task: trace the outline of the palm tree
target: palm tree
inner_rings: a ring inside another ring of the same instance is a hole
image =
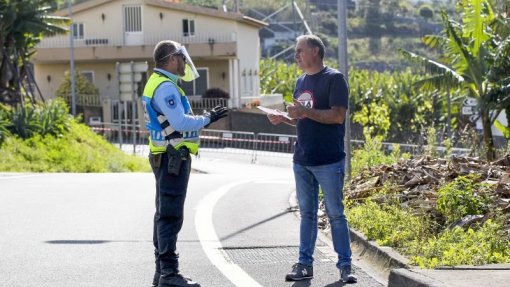
[[[24,97],[27,96],[35,103],[35,94],[34,89],[38,89],[33,76],[33,72],[29,60],[34,51],[35,45],[40,42],[42,36],[58,34],[67,32],[68,19],[63,17],[50,16],[51,9],[50,6],[55,2],[52,0],[0,0],[0,102],[11,104],[23,103]],[[44,101],[43,97],[39,91],[40,98]]]
[[[465,96],[475,97],[478,101],[478,111],[482,122],[484,142],[487,150],[486,156],[489,161],[495,159],[495,153],[493,137],[491,127],[500,111],[508,107],[510,99],[506,100],[510,94],[510,60],[508,52],[510,51],[510,28],[501,15],[495,15],[488,0],[462,0],[458,3],[461,16],[461,22],[450,19],[446,13],[442,11],[443,32],[439,35],[431,35],[423,37],[423,41],[430,47],[445,50],[442,58],[437,61],[405,50],[399,50],[406,58],[425,67],[431,76],[417,84],[427,88],[444,89],[458,88],[463,91]]]

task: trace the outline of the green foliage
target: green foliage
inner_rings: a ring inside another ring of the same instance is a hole
[[[34,81],[29,77],[22,76],[24,75],[31,74],[28,63],[34,52],[34,48],[40,41],[43,36],[65,33],[68,24],[67,18],[55,16],[49,16],[52,11],[51,4],[55,4],[53,0],[0,0],[0,44],[0,102],[12,104],[24,101],[24,96],[28,96],[34,103],[35,99],[31,89],[26,90],[27,95],[23,95],[22,90],[22,85],[35,85]]]
[[[421,238],[427,234],[429,225],[426,219],[422,217],[416,216],[396,205],[380,205],[370,200],[362,204],[353,206],[347,210],[346,215],[351,226],[360,231],[370,240],[375,240],[380,245],[396,247],[405,247],[405,244],[417,238]]]
[[[444,52],[441,58],[437,60],[401,49],[402,54],[411,62],[421,65],[432,75],[419,84],[424,88],[445,90],[456,88],[464,92],[463,96],[469,96],[477,98],[479,103],[479,113],[481,118],[487,159],[492,161],[495,157],[494,142],[492,136],[492,120],[490,114],[491,110],[499,111],[509,106],[509,102],[505,100],[510,94],[510,87],[508,83],[510,60],[508,53],[510,46],[508,35],[510,31],[510,25],[506,16],[494,14],[490,2],[486,0],[463,0],[458,2],[458,13],[463,21],[456,21],[443,10],[442,16],[443,31],[441,35],[430,35],[423,37],[424,42],[430,47]]]
[[[510,233],[502,228],[502,221],[505,217],[499,217],[495,220],[490,219],[476,229],[470,228],[466,231],[458,227],[443,230],[436,234],[434,230],[432,221],[426,217],[415,215],[411,212],[401,208],[398,202],[380,205],[369,199],[361,204],[347,203],[346,215],[350,225],[361,232],[370,240],[374,240],[380,245],[393,247],[410,257],[412,263],[424,268],[434,268],[438,266],[473,265],[480,265],[494,263],[510,263],[510,248],[508,244]]]
[[[363,126],[363,132],[365,135],[368,134],[373,138],[381,142],[385,137],[386,139],[387,132],[390,126],[389,111],[387,104],[381,103],[372,102],[368,105],[363,105],[361,111],[357,111],[357,112],[352,118],[353,121],[358,123]]]
[[[378,105],[384,103],[388,108],[388,120],[390,123],[386,140],[392,141],[404,138],[409,138],[409,135],[419,135],[423,126],[431,126],[436,123],[443,128],[446,124],[446,118],[435,118],[434,108],[439,109],[442,113],[446,113],[447,107],[447,102],[442,102],[435,106],[433,104],[433,91],[416,90],[412,83],[422,80],[423,76],[410,70],[395,72],[379,72],[375,71],[351,69],[349,73],[350,99],[351,107],[353,118],[358,117],[357,114],[362,111],[364,106],[370,106],[372,102]],[[455,103],[459,99],[454,99]]]
[[[212,8],[218,8],[221,3],[221,1],[217,0],[184,0],[183,2],[187,4],[199,6],[202,6]]]
[[[76,93],[78,94],[93,95],[97,95],[99,92],[97,88],[84,76],[77,70],[75,73],[75,83]],[[71,81],[70,72],[66,71],[64,76],[64,80],[59,87],[55,93],[56,96],[65,99],[69,99],[71,92],[72,87],[71,86]]]
[[[292,98],[296,80],[302,73],[299,69],[296,64],[289,65],[285,62],[268,59],[262,59],[260,62],[260,85],[262,94],[269,94],[278,93],[282,94],[285,102],[292,103]]]
[[[494,123],[494,125],[498,130],[502,132],[505,137],[505,138],[510,139],[510,126],[506,126],[503,124],[498,120],[497,119]]]
[[[0,147],[3,142],[5,138],[11,135],[11,134],[8,128],[8,125],[10,125],[9,111],[7,107],[3,105],[0,104]]]
[[[434,268],[438,266],[477,265],[496,263],[506,263],[510,262],[510,249],[508,243],[509,234],[503,230],[500,222],[491,220],[488,220],[477,230],[470,228],[466,231],[458,227],[451,229],[447,229],[438,235],[426,240],[416,240],[410,244],[409,250],[414,250],[415,255],[411,256],[411,262],[423,268]]]
[[[439,144],[438,143],[436,129],[432,126],[427,129],[426,136],[427,144],[425,150],[425,154],[430,156],[433,157],[437,157],[438,153],[437,148]]]
[[[410,155],[406,153],[401,153],[400,149],[400,145],[394,143],[392,151],[390,154],[386,154],[382,149],[382,145],[381,141],[375,138],[372,138],[369,134],[365,134],[365,141],[362,149],[355,149],[353,152],[353,159],[351,162],[352,174],[354,177],[368,171],[369,168],[385,164],[390,165],[396,162],[401,158],[406,159],[410,158]]]
[[[24,139],[32,137],[37,134],[43,136],[48,135],[57,136],[61,136],[67,131],[70,119],[68,108],[66,104],[60,100],[53,100],[46,104],[42,104],[21,106],[11,108],[6,106],[0,106],[0,130],[2,133],[9,132],[9,134],[14,134]]]
[[[371,124],[375,121],[382,121],[372,134],[386,136],[385,140],[394,141],[420,134],[422,127],[435,125],[438,129],[444,129],[447,123],[447,117],[436,118],[437,114],[441,115],[447,113],[447,102],[443,101],[433,105],[435,91],[425,91],[415,89],[414,83],[422,80],[425,77],[410,70],[395,72],[382,72],[354,69],[350,69],[349,74],[350,99],[351,115],[359,121]],[[291,102],[296,80],[302,73],[296,64],[288,64],[284,62],[266,59],[261,59],[260,64],[261,92],[265,94],[272,93],[282,93],[286,102]],[[371,108],[378,105],[377,112],[385,117],[376,120],[371,113],[376,110]],[[460,103],[460,97],[453,97],[452,106]],[[455,119],[459,112],[458,108],[452,110],[452,118]],[[328,62],[329,67],[335,65]],[[455,128],[456,121],[451,124]],[[375,119],[369,121],[370,116]],[[356,115],[361,112],[365,114]]]
[[[489,192],[490,188],[488,185],[478,183],[478,178],[474,175],[470,175],[468,176],[459,176],[453,181],[440,188],[437,194],[437,208],[440,213],[446,217],[448,223],[458,220],[467,215],[477,215],[486,213],[491,201],[490,202]]]
[[[140,171],[149,171],[150,169],[146,160],[142,158],[127,155],[90,130],[87,126],[71,120],[69,123],[69,131],[58,138],[51,135],[42,136],[36,133],[33,137],[26,139],[22,139],[15,136],[7,137],[0,149],[0,171],[19,172],[117,172]]]

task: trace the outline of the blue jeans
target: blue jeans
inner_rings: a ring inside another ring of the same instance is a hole
[[[318,224],[317,215],[319,200],[319,184],[323,192],[326,211],[331,227],[331,231],[334,249],[338,256],[337,269],[351,264],[351,251],[348,224],[344,213],[343,198],[343,191],[345,168],[345,160],[336,163],[318,166],[304,166],[294,163],[294,170],[296,185],[296,191],[301,214],[299,263],[310,266],[313,266],[313,255],[318,229]]]

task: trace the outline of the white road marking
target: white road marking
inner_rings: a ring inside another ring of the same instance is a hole
[[[231,183],[232,184],[225,185],[210,193],[201,200],[197,207],[197,210],[195,218],[195,227],[197,231],[198,237],[204,251],[214,266],[235,285],[239,287],[263,287],[241,268],[237,265],[226,261],[226,255],[223,254],[221,243],[218,238],[213,225],[213,211],[214,207],[220,198],[230,191],[232,188],[249,183],[254,181],[244,180]]]

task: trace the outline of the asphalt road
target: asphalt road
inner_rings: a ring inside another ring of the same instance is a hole
[[[150,173],[84,174],[60,174],[0,174],[0,286],[124,286],[150,286],[154,270],[152,239],[152,221],[154,210],[154,178]],[[318,240],[313,280],[299,283],[284,282],[283,278],[297,258],[299,219],[289,208],[289,200],[294,188],[292,172],[289,166],[281,167],[226,160],[200,159],[193,162],[194,167],[208,173],[192,173],[186,205],[184,225],[179,237],[178,247],[182,272],[205,286],[238,287],[263,286],[343,286],[338,280],[338,272],[334,265],[335,255],[325,239]],[[352,286],[377,287],[384,286],[356,266],[359,283]]]

